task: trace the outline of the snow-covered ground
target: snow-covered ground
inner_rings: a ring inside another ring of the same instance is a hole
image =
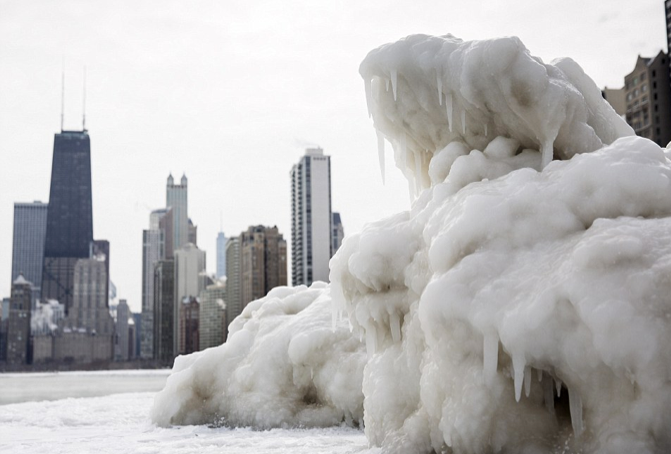
[[[149,414],[155,393],[122,393],[103,397],[81,398],[70,398],[53,401],[31,402],[0,406],[0,453],[15,453],[145,453],[177,454],[188,453],[271,453],[275,454],[282,453],[373,453],[379,450],[369,450],[367,441],[362,431],[346,428],[298,430],[275,429],[267,431],[201,426],[179,426],[161,429],[150,422]]]

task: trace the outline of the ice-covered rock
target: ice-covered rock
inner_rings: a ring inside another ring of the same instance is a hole
[[[375,223],[346,240],[331,264],[332,292],[337,309],[348,314],[355,333],[367,340],[369,359],[364,371],[364,426],[369,440],[389,452],[444,452],[467,453],[506,452],[665,452],[671,450],[671,219],[671,164],[660,147],[645,139],[630,137],[631,131],[601,98],[594,83],[569,59],[548,66],[531,56],[516,38],[464,43],[455,38],[416,35],[372,51],[361,66],[375,127],[394,145],[396,163],[412,183],[425,188],[409,211]],[[397,90],[395,98],[380,87],[393,73]],[[557,158],[569,160],[549,162],[547,149]]]
[[[469,43],[453,38],[416,35],[372,51],[361,66],[369,109],[378,133],[393,144],[395,159],[418,196],[409,210],[368,225],[360,233],[347,237],[331,263],[331,286],[277,290],[250,305],[233,324],[229,341],[221,347],[178,359],[166,389],[156,399],[152,418],[162,424],[210,422],[266,427],[335,424],[362,418],[369,443],[391,453],[561,453],[662,453],[671,451],[671,265],[671,151],[637,136],[603,100],[598,89],[573,60],[564,59],[549,65],[530,55],[516,37]],[[384,139],[380,141],[380,162],[384,163]]]
[[[165,388],[156,396],[151,414],[152,420],[162,426],[177,424],[219,424],[229,426],[250,426],[263,429],[281,427],[322,427],[342,424],[358,425],[363,418],[361,383],[366,354],[360,340],[351,336],[347,320],[340,320],[332,330],[331,303],[328,286],[316,282],[310,287],[278,287],[263,298],[250,303],[230,327],[228,341],[221,346],[177,358]]]

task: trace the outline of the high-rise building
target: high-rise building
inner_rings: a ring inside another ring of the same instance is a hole
[[[188,238],[187,242],[192,244],[197,245],[197,237],[198,227],[192,223],[192,221],[189,217],[188,222]]]
[[[84,131],[63,131],[55,135],[52,166],[50,196],[47,213],[47,221],[41,291],[42,298],[57,300],[64,305],[67,314],[72,304],[74,267],[78,259],[89,257],[93,235],[91,181],[90,140],[88,132]]]
[[[240,234],[241,274],[241,292],[242,306],[245,307],[249,302],[264,297],[272,288],[287,284],[286,242],[276,227],[265,227],[260,225],[249,227],[247,231]]]
[[[118,361],[128,361],[130,358],[130,345],[132,345],[132,339],[129,338],[129,325],[130,309],[125,299],[121,299],[117,307],[116,316],[115,333],[116,331],[115,342],[115,359]]]
[[[217,236],[216,247],[216,277],[219,278],[226,276],[226,238],[224,232],[220,231]]]
[[[344,237],[344,228],[342,224],[340,213],[336,212],[333,212],[332,225],[332,255],[334,255],[341,245]]]
[[[181,248],[189,242],[189,227],[188,208],[187,185],[187,179],[185,175],[182,176],[180,184],[176,185],[172,176],[168,176],[166,190],[166,208],[172,208],[173,214],[173,247],[175,250]]]
[[[626,115],[626,121],[633,128],[637,135],[651,139],[663,148],[671,141],[671,87],[668,55],[661,51],[654,57],[650,58],[638,57],[633,71],[625,77]]]
[[[12,273],[11,282],[15,281],[19,275],[23,275],[25,279],[33,284],[32,295],[34,300],[39,299],[43,265],[48,205],[38,201],[31,203],[14,203],[12,262]]]
[[[153,321],[154,299],[154,267],[158,261],[173,258],[172,245],[172,209],[153,210],[150,215],[149,230],[143,230],[142,295],[142,323],[136,326],[140,335],[140,352],[142,358],[149,359],[154,358],[153,349],[154,343],[153,339],[154,325]],[[169,240],[170,256],[166,257],[166,240]]]
[[[154,346],[153,350],[155,359],[166,365],[172,365],[176,351],[174,343],[174,334],[175,322],[174,318],[175,296],[175,268],[173,260],[162,260],[157,262],[154,268],[154,275],[155,279],[154,290],[154,302],[153,319],[154,325],[153,336]]]
[[[243,308],[242,304],[241,283],[241,258],[240,237],[230,237],[226,244],[226,261],[227,265],[226,296],[225,300],[226,304],[226,316],[228,325],[241,313]]]
[[[183,300],[180,306],[180,325],[179,344],[179,354],[183,355],[192,353],[199,350],[199,304],[197,298],[191,297]]]
[[[226,294],[226,287],[219,282],[207,286],[200,296],[200,306],[199,315],[200,319],[199,326],[199,350],[221,345],[226,339],[227,329],[225,294]]]
[[[176,352],[180,352],[179,348],[181,343],[180,334],[184,332],[181,328],[181,320],[180,316],[182,301],[197,298],[201,291],[205,289],[207,276],[205,272],[206,266],[206,253],[189,242],[185,246],[175,251],[175,295],[174,318],[175,322],[174,331],[174,347]]]
[[[32,359],[30,356],[30,340],[32,292],[32,284],[19,275],[13,283],[11,288],[10,307],[7,332],[7,347],[6,360],[8,364],[26,364]]]
[[[292,190],[292,285],[304,284],[309,285],[314,281],[329,281],[329,261],[332,255],[332,242],[331,181],[330,156],[325,156],[321,148],[306,149],[306,153],[291,170]]]
[[[666,25],[667,43],[667,53],[671,53],[671,0],[665,0]]]

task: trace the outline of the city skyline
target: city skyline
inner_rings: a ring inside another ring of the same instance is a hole
[[[92,138],[93,238],[107,238],[114,249],[110,277],[133,311],[141,310],[142,236],[150,211],[164,206],[164,182],[168,174],[189,176],[189,215],[198,226],[200,247],[208,253],[207,272],[215,273],[216,232],[240,232],[252,224],[277,225],[281,232],[290,233],[290,168],[308,148],[319,144],[333,159],[332,208],[342,214],[348,234],[361,230],[364,224],[409,208],[406,182],[395,168],[387,145],[386,186],[381,184],[375,134],[367,115],[358,65],[369,49],[412,33],[454,34],[464,39],[479,39],[514,34],[520,36],[533,54],[547,61],[564,55],[574,58],[599,86],[621,87],[624,76],[632,71],[636,55],[653,56],[666,45],[663,2],[654,0],[639,2],[613,2],[609,8],[572,3],[544,5],[521,2],[479,1],[466,6],[424,1],[425,11],[408,1],[391,8],[380,2],[361,5],[351,2],[331,6],[293,3],[280,7],[238,4],[181,8],[179,3],[108,6],[67,2],[59,4],[7,2],[0,9],[0,60],[6,69],[0,76],[0,152],[7,162],[0,171],[0,297],[9,296],[11,282],[12,204],[48,200],[53,135],[60,127],[61,69],[66,66],[65,129],[79,128],[82,120],[82,67],[87,66],[87,125]],[[382,12],[376,19],[369,13]]]

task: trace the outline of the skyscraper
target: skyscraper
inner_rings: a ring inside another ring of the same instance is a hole
[[[11,290],[10,307],[7,334],[7,350],[6,359],[8,364],[24,364],[30,361],[29,354],[30,350],[29,345],[30,338],[32,289],[32,284],[24,279],[23,275],[19,275],[12,285]]]
[[[142,321],[139,332],[141,347],[141,358],[150,359],[154,357],[153,349],[154,345],[153,335],[154,331],[153,313],[154,309],[154,267],[159,261],[173,257],[172,246],[172,209],[160,209],[150,212],[149,230],[143,230],[142,277]],[[165,255],[169,248],[169,258]],[[165,241],[169,240],[168,246]]]
[[[173,214],[173,246],[174,250],[181,248],[188,243],[189,237],[188,199],[187,194],[187,179],[185,175],[182,176],[180,184],[176,185],[171,173],[167,179],[166,194],[166,208],[172,208]]]
[[[199,320],[199,350],[221,345],[226,339],[227,329],[225,294],[225,287],[219,282],[207,286],[200,296]]]
[[[226,286],[226,314],[227,324],[229,324],[242,312],[241,277],[241,258],[240,237],[233,237],[228,239],[226,246],[227,277]]]
[[[241,276],[241,296],[243,309],[250,302],[266,295],[272,288],[287,284],[286,242],[276,227],[265,227],[260,225],[250,227],[246,232],[242,232],[240,236]]]
[[[181,344],[180,334],[184,333],[181,327],[181,320],[180,316],[183,302],[197,297],[206,286],[206,252],[199,249],[194,245],[189,243],[176,251],[174,260],[175,266],[175,299],[173,321],[174,319],[174,352],[180,352],[179,348]]]
[[[154,276],[155,280],[154,289],[154,300],[153,321],[154,325],[153,336],[154,345],[153,350],[154,358],[166,365],[171,365],[175,357],[174,332],[175,326],[174,314],[175,300],[175,271],[174,260],[162,260],[157,263],[154,268]]]
[[[41,291],[42,298],[55,299],[64,305],[67,314],[72,303],[74,267],[77,260],[81,258],[88,258],[93,238],[90,142],[88,131],[63,131],[59,134],[55,134],[54,143],[49,206],[47,210],[47,221]]]
[[[291,170],[292,188],[292,285],[304,284],[308,285],[317,280],[329,282],[329,261],[332,255],[332,243],[331,180],[330,157],[324,155],[321,148],[306,149],[306,153]]]
[[[336,212],[333,212],[332,225],[332,255],[334,255],[341,245],[344,237],[344,228],[342,224],[340,213]]]
[[[216,277],[219,278],[226,276],[226,238],[223,231],[220,231],[217,236],[216,249]]]
[[[40,287],[42,280],[42,272],[44,256],[44,247],[46,231],[48,205],[38,201],[31,203],[14,203],[13,237],[12,260],[12,282],[22,274],[24,278],[33,284],[32,294],[33,300],[40,298]]]

